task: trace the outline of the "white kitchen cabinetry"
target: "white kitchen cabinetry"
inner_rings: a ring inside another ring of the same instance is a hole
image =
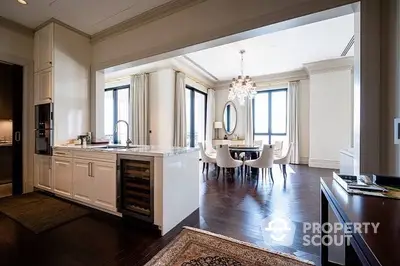
[[[94,162],[93,165],[92,175],[93,177],[93,200],[95,205],[112,211],[116,211],[116,199],[117,195],[116,190],[116,163],[112,163],[102,162]]]
[[[34,105],[52,103],[54,112],[53,123],[53,145],[63,144],[90,130],[89,112],[90,108],[89,85],[90,75],[91,53],[92,48],[89,38],[54,22],[52,22],[35,32],[34,43]]]
[[[70,197],[75,201],[99,209],[108,211],[115,214],[117,213],[117,187],[116,164],[116,154],[108,154],[97,152],[76,152],[55,148],[53,152],[53,165],[54,187],[54,193],[59,196]]]
[[[39,72],[53,66],[53,43],[54,29],[54,25],[55,24],[51,23],[39,30],[35,33],[34,42],[34,62],[35,60],[34,71]]]
[[[52,168],[52,156],[40,155],[35,154],[34,157],[34,186],[37,188],[48,191],[52,191],[53,189]]]
[[[53,159],[53,171],[54,179],[53,177],[54,183],[54,193],[61,195],[65,197],[72,197],[72,185],[73,177],[72,179],[73,171],[72,158],[54,156]]]
[[[74,159],[73,162],[73,198],[80,201],[87,203],[91,203],[93,198],[93,187],[92,182],[93,184],[92,169],[92,163],[90,160],[78,159]]]
[[[37,73],[35,73],[34,80],[34,91],[35,105],[39,104],[50,103],[52,102],[53,96],[53,68],[49,68],[47,69]]]

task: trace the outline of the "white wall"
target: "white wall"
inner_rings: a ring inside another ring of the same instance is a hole
[[[54,103],[54,145],[63,144],[73,139],[76,139],[78,135],[86,134],[90,129],[90,115],[89,82],[91,55],[90,39],[55,23],[54,28],[54,65],[53,63],[54,93],[53,97]]]
[[[6,54],[10,56],[31,60],[33,60],[33,34],[30,36],[8,28],[4,27],[0,24],[0,36],[2,36],[0,44],[0,54]],[[5,58],[0,58],[2,61]]]
[[[149,119],[150,141],[150,145],[173,146],[173,134],[174,112],[175,79],[175,71],[172,69],[163,69],[150,74],[149,85]]]
[[[353,81],[352,76],[352,71],[350,66],[344,66],[340,68],[325,69],[331,64],[327,62],[314,63],[310,71],[310,125],[309,134],[310,138],[309,153],[310,153],[309,164],[312,167],[317,167],[339,169],[340,150],[351,147],[353,128],[353,120],[352,85]]]

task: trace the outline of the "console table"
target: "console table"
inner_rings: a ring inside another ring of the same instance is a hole
[[[328,212],[330,207],[340,222],[344,223],[348,222],[353,223],[369,222],[374,223],[380,223],[377,234],[370,233],[352,234],[351,243],[345,250],[345,263],[350,266],[357,265],[400,265],[400,200],[390,199],[378,197],[355,195],[348,194],[344,189],[331,178],[326,178],[322,177],[320,180],[321,192],[320,212],[321,224],[328,222]],[[321,246],[321,265],[333,265],[328,260],[328,246]],[[323,232],[320,237],[323,237]]]

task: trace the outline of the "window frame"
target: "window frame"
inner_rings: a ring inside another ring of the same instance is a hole
[[[273,136],[287,136],[288,124],[288,114],[287,110],[288,104],[288,88],[279,88],[277,89],[271,89],[259,91],[257,91],[257,94],[261,94],[266,93],[268,94],[268,132],[260,132],[256,133],[255,130],[255,98],[252,99],[252,109],[253,129],[253,140],[255,136],[268,136],[268,140],[270,144]],[[285,126],[285,131],[284,133],[278,132],[280,133],[272,133],[272,94],[275,92],[282,92],[280,91],[285,91],[286,95],[286,104],[285,109],[286,107]]]
[[[126,85],[117,86],[113,87],[105,88],[104,92],[112,91],[113,93],[113,126],[114,128],[118,120],[118,92],[119,90],[128,89],[128,93],[130,98],[130,85],[128,84]],[[118,138],[119,135],[118,128],[117,128],[113,130],[113,143],[119,143],[120,140]]]
[[[196,92],[201,94],[205,96],[205,110],[204,108],[205,116],[204,123],[205,127],[204,128],[204,136],[206,136],[207,120],[207,99],[208,95],[204,92],[195,88],[196,87],[194,87],[187,84],[185,86],[185,91],[187,88],[190,92],[190,102],[191,106],[190,111],[190,121],[193,121],[191,125],[190,126],[190,132],[194,133],[195,129],[195,121],[194,123],[195,117],[195,94]],[[186,144],[190,146],[188,147],[195,147],[196,145],[195,141],[193,140],[196,138],[190,136],[190,143]],[[188,131],[187,134],[189,133]]]

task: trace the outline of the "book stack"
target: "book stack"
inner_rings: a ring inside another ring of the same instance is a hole
[[[333,172],[333,177],[336,182],[345,189],[348,193],[353,194],[365,195],[383,197],[387,197],[386,193],[389,191],[386,188],[376,184],[367,176],[358,176],[360,177],[349,175],[343,175]]]

